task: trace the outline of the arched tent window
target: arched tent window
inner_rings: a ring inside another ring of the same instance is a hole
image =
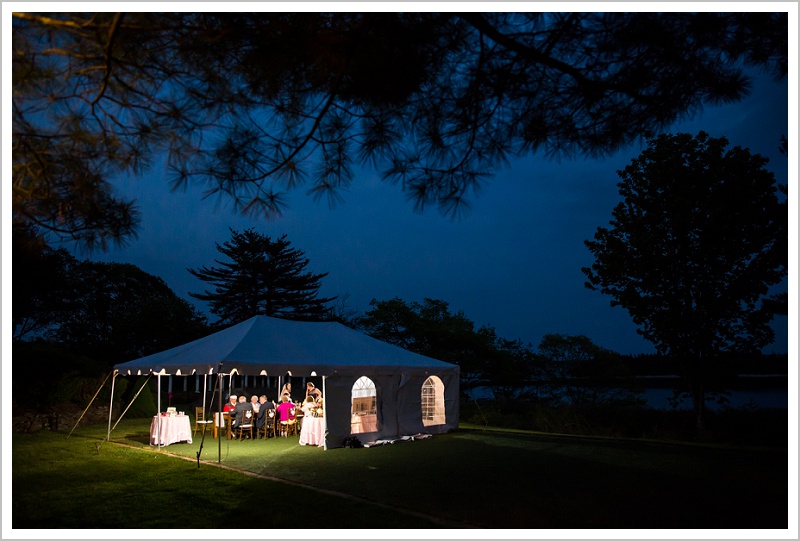
[[[436,376],[431,376],[422,384],[421,401],[423,426],[427,426],[440,425],[445,423],[444,385],[440,378]]]
[[[377,390],[373,381],[365,376],[361,376],[353,385],[351,396],[351,434],[357,434],[377,431]]]

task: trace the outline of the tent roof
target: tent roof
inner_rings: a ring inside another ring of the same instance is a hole
[[[378,340],[336,322],[309,322],[285,320],[264,316],[256,316],[245,321],[195,341],[115,366],[121,374],[146,374],[150,372],[169,374],[194,374],[230,373],[234,370],[241,374],[281,376],[288,372],[295,376],[320,375],[331,375],[335,373],[362,372],[367,368],[381,372],[395,372],[402,368],[423,371],[459,371],[459,366],[433,359]]]

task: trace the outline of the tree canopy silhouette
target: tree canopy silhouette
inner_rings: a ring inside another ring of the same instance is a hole
[[[534,363],[531,352],[518,340],[510,340],[498,337],[493,327],[483,326],[476,329],[473,321],[466,317],[462,311],[452,312],[447,301],[425,298],[422,303],[414,302],[409,303],[398,298],[381,301],[374,299],[370,302],[371,309],[356,320],[358,326],[373,337],[423,355],[460,365],[462,390],[484,385],[491,387],[496,397],[518,395],[533,378]]]
[[[712,103],[740,100],[749,90],[743,66],[770,68],[778,77],[787,74],[788,22],[786,13],[53,13],[13,13],[13,214],[92,246],[125,240],[135,233],[138,217],[134,202],[116,198],[108,182],[121,173],[142,174],[165,152],[175,188],[197,183],[209,194],[229,196],[241,212],[273,216],[285,211],[285,192],[299,188],[335,203],[361,165],[375,166],[386,181],[400,184],[420,210],[432,204],[445,213],[458,213],[489,174],[511,158],[539,151],[553,155],[596,154],[610,151]]]
[[[71,308],[71,299],[75,295],[70,272],[78,262],[65,248],[55,249],[47,244],[46,239],[29,223],[13,223],[11,250],[13,285],[12,304],[13,334],[14,340],[22,340],[42,334],[64,317],[63,313]]]
[[[110,361],[123,361],[158,352],[202,337],[208,332],[206,318],[195,307],[172,291],[163,279],[145,272],[134,265],[125,263],[105,263],[86,260],[77,263],[71,273],[74,299],[56,329],[47,334],[49,338],[69,345],[88,355]]]
[[[316,274],[305,271],[309,261],[301,250],[292,247],[285,234],[276,241],[251,229],[240,232],[231,230],[231,240],[217,245],[217,250],[230,261],[216,261],[220,266],[188,269],[192,275],[215,287],[202,293],[188,293],[192,297],[209,303],[211,312],[219,317],[218,325],[235,324],[257,315],[264,315],[286,319],[309,320],[323,320],[332,317],[332,308],[326,305],[337,298],[318,298],[320,282],[328,273]]]
[[[688,134],[661,135],[649,141],[649,146],[620,173],[619,191],[624,200],[614,208],[609,228],[598,228],[593,240],[585,243],[596,259],[590,268],[582,269],[588,278],[586,285],[612,297],[611,305],[626,308],[643,337],[652,342],[660,353],[667,354],[683,363],[699,428],[703,428],[705,393],[714,375],[711,371],[714,359],[724,352],[756,352],[775,339],[769,324],[775,314],[759,305],[772,285],[778,284],[787,272],[787,209],[777,198],[778,187],[774,175],[765,168],[768,159],[737,146],[726,150],[729,141],[700,132],[695,138]]]

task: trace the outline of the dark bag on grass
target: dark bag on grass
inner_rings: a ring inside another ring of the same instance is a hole
[[[343,442],[343,447],[348,448],[362,448],[363,446],[362,442],[356,437],[347,437]]]

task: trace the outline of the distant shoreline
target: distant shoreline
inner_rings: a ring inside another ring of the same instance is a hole
[[[731,378],[726,385],[730,390],[752,390],[775,389],[788,389],[788,374],[740,374]],[[644,386],[652,388],[656,388],[673,387],[675,382],[682,378],[676,375],[642,375],[640,376],[633,376],[634,381],[640,382]]]

